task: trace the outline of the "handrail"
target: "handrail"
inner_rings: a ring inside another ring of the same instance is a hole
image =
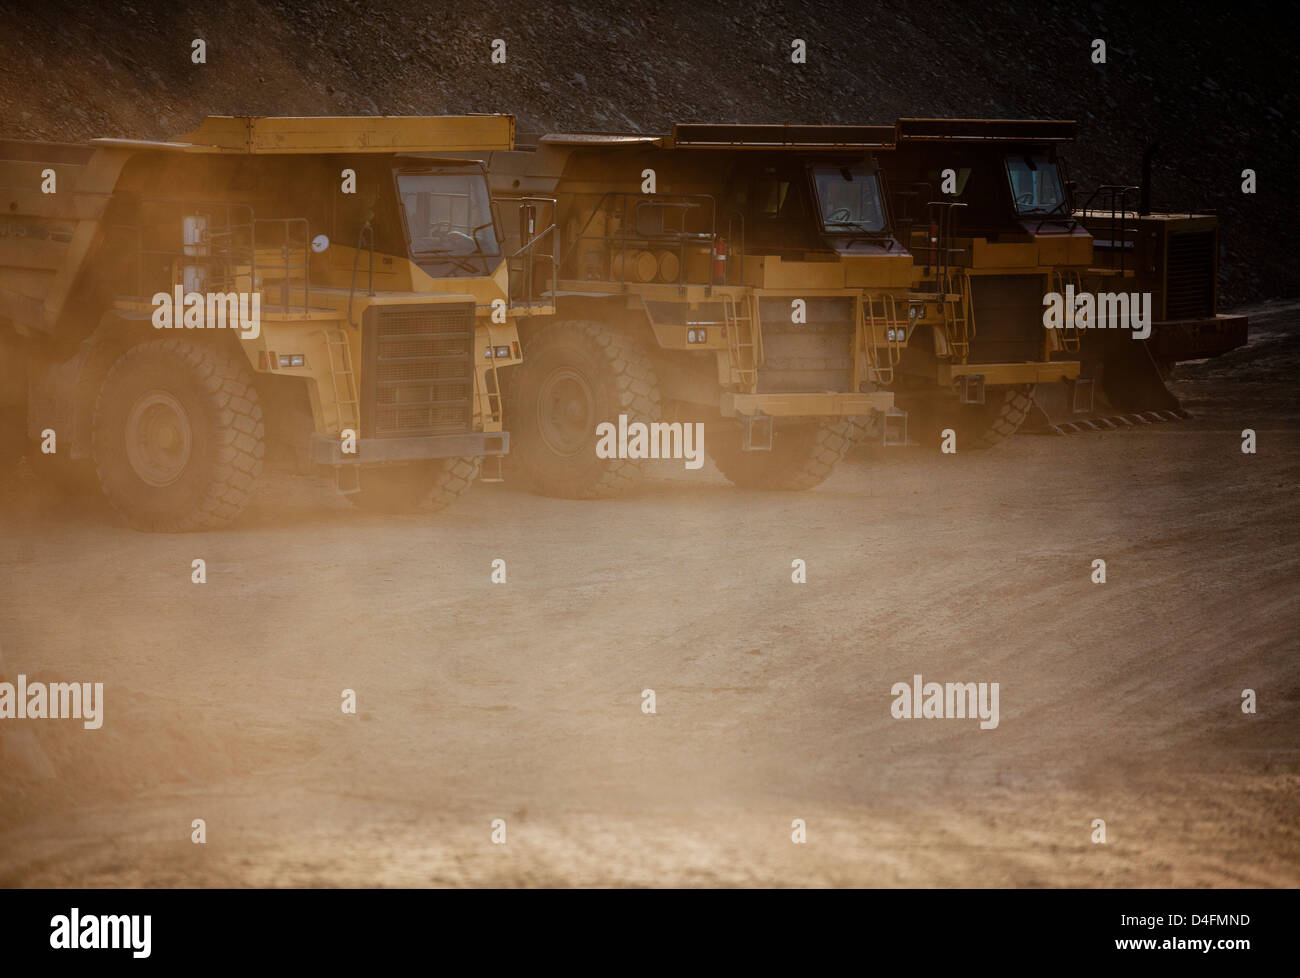
[[[232,202],[144,198],[139,201],[140,206],[177,208],[163,219],[139,224],[114,224],[109,230],[130,232],[135,237],[136,297],[144,297],[145,259],[149,256],[168,259],[188,267],[202,266],[214,274],[204,273],[203,284],[207,291],[232,291],[246,275],[249,291],[264,292],[258,271],[283,270],[279,308],[286,312],[296,308],[290,299],[300,272],[304,315],[310,311],[310,225],[306,217],[257,218],[252,205]],[[282,264],[258,268],[258,232],[265,234],[268,225],[282,228],[281,252]],[[182,232],[180,248],[144,248],[145,233],[174,230],[178,219]],[[192,241],[184,241],[185,223],[189,218],[201,218],[205,221]],[[295,251],[301,251],[303,259],[300,264],[293,261]],[[294,236],[297,229],[301,229],[301,238]]]
[[[738,284],[744,286],[746,247],[746,224],[744,212],[738,208],[734,208],[728,212],[727,239],[728,245],[735,253],[734,243],[736,239],[733,233],[733,227],[739,217],[740,235],[740,243],[738,261],[740,271]],[[729,284],[729,271],[733,264],[728,255],[727,272],[723,284]]]
[[[252,206],[244,203],[163,198],[142,198],[137,201],[137,207],[164,206],[189,209],[192,213],[169,216],[166,220],[135,224],[113,224],[109,229],[130,232],[135,236],[136,297],[144,297],[144,256],[154,256],[173,260],[182,259],[185,265],[219,266],[223,271],[220,281],[224,283],[233,278],[232,267],[243,263],[239,249],[230,244],[241,231],[248,235],[247,258],[255,277],[255,216]],[[183,238],[185,217],[212,217],[219,213],[224,217],[224,223],[206,230],[204,241],[186,244],[183,240],[179,249],[148,249],[143,247],[145,230],[160,230],[173,225],[178,216]],[[190,252],[188,248],[212,248],[216,240],[226,240],[226,247],[215,254],[201,254]],[[233,214],[237,209],[246,212],[247,220],[236,224]]]
[[[1125,185],[1101,185],[1092,192],[1082,209],[1085,218],[1090,211],[1094,200],[1101,196],[1104,202],[1109,202],[1110,218],[1109,222],[1110,252],[1119,251],[1119,270],[1122,274],[1126,269],[1126,250],[1122,245],[1127,243],[1129,233],[1138,234],[1140,229],[1124,226],[1127,219],[1127,198],[1130,193],[1141,191],[1140,187]],[[1121,246],[1116,248],[1117,240]],[[1101,210],[1107,206],[1103,203]]]
[[[294,271],[301,269],[303,273],[303,313],[310,313],[310,226],[307,218],[254,218],[254,244],[250,269],[250,285],[256,281],[256,228],[258,224],[283,225],[282,256],[284,260],[283,268],[285,277],[281,287],[281,295],[283,300],[280,305],[283,311],[288,312],[292,307],[290,296]],[[295,244],[291,229],[300,225],[304,232],[300,243],[304,262],[300,265],[290,263]]]
[[[949,290],[947,284],[950,267],[949,258],[951,253],[959,252],[964,250],[951,247],[951,242],[954,236],[955,216],[956,211],[967,207],[967,204],[953,201],[930,201],[927,205],[927,211],[938,211],[937,220],[931,216],[931,225],[936,227],[936,239],[931,248],[927,249],[926,274],[928,275],[933,263],[937,281],[945,292]]]
[[[607,191],[599,197],[587,219],[559,262],[561,266],[567,263],[580,242],[586,240],[597,240],[609,245],[617,244],[620,250],[625,253],[629,242],[663,240],[676,241],[678,245],[678,272],[675,282],[680,285],[685,272],[684,249],[687,241],[716,242],[716,197],[708,194],[641,194],[625,192]],[[709,206],[708,232],[667,231],[660,237],[628,232],[628,201],[634,199],[638,209],[656,203],[660,206],[671,205],[679,207],[683,213],[702,204],[686,205],[691,201],[707,201]],[[588,235],[587,232],[596,216],[604,211],[606,200],[621,199],[622,206],[619,216],[619,229],[616,235]],[[627,264],[625,260],[618,280],[627,285]],[[614,281],[611,266],[610,281]]]
[[[547,236],[552,236],[550,292],[553,302],[558,288],[558,276],[559,260],[557,255],[559,239],[556,217],[558,210],[558,202],[556,198],[532,196],[504,198],[520,202],[522,215],[524,204],[545,203],[551,205],[551,223],[507,256],[507,263],[532,251]],[[528,304],[532,304],[534,297],[534,260],[527,260],[522,263],[522,300]],[[536,255],[529,254],[529,259],[536,259]]]
[[[368,296],[373,297],[375,294],[373,284],[374,258],[374,231],[371,223],[368,219],[359,231],[356,248],[354,250],[354,257],[348,305],[348,323],[355,330],[359,330],[359,325],[353,320],[353,301],[356,288],[356,280],[360,251],[363,243],[368,235],[369,241],[368,268]]]

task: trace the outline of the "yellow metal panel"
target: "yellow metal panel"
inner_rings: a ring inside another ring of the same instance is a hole
[[[81,194],[70,188],[75,185],[69,180],[69,188],[65,192],[62,175],[59,179],[60,192],[53,194],[43,194],[37,189],[26,190],[9,187],[6,192],[10,202],[10,214],[20,216],[31,216],[59,220],[97,220],[103,213],[110,199],[109,194]]]
[[[972,240],[972,267],[1033,267],[1037,258],[1037,248],[1034,242],[1016,243],[991,243],[984,239],[976,238]]]
[[[232,152],[248,152],[250,118],[244,117],[209,116],[192,132],[176,138],[173,142],[193,144],[197,147],[209,148]]]
[[[59,242],[44,241],[33,238],[15,238],[5,237],[0,239],[0,267],[34,269],[57,271],[62,268],[67,260],[69,245]]]
[[[1068,256],[1069,252],[1069,239],[1062,236],[1042,236],[1037,238],[1038,248],[1038,259],[1037,264],[1041,266],[1052,267],[1069,264]]]
[[[1075,235],[1043,236],[1038,238],[1038,264],[1043,267],[1078,266],[1088,266],[1092,260],[1092,240],[1090,236]]]
[[[513,150],[514,118],[508,115],[483,115],[479,116],[317,117],[208,117],[196,130],[176,139],[196,145],[199,150],[261,154],[334,153],[451,152]]]
[[[753,265],[746,261],[746,281],[762,289],[839,289],[844,287],[845,270],[843,262],[783,262],[779,256],[763,256],[755,260],[758,264],[756,277],[751,280],[748,275]]]
[[[941,364],[938,369],[938,381],[941,386],[949,386],[957,377],[983,375],[985,386],[997,386],[1054,382],[1064,379],[1076,379],[1080,372],[1080,363],[1075,361],[987,364],[969,364],[963,365]]]
[[[851,257],[845,259],[845,285],[850,288],[907,288],[912,285],[915,267],[911,255],[898,254],[889,256]]]
[[[872,393],[838,393],[742,394],[722,393],[720,406],[723,416],[750,415],[759,410],[766,414],[778,417],[861,416],[870,414],[874,411],[888,411],[895,405],[892,392],[879,391]]]

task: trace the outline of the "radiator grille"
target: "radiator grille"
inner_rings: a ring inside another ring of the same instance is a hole
[[[472,303],[425,306],[373,307],[367,311],[364,336],[365,368],[363,380],[368,408],[364,433],[367,437],[404,437],[469,432],[473,416],[474,372],[473,351],[475,308]]]
[[[807,297],[806,302],[807,323],[797,324],[791,323],[792,297],[759,299],[759,309],[763,340],[764,361],[758,372],[758,392],[763,393],[811,393],[829,391],[846,392],[851,390],[855,331],[855,308],[853,299],[846,297]]]
[[[1165,300],[1165,319],[1172,320],[1207,318],[1214,315],[1215,271],[1215,231],[1209,230],[1171,234],[1168,239],[1167,272]]]
[[[1042,278],[1034,275],[970,276],[975,328],[975,336],[970,346],[969,363],[992,363],[1038,361],[1042,356],[1044,341]]]

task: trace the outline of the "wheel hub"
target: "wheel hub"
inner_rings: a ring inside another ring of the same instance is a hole
[[[176,482],[184,472],[192,453],[192,429],[187,413],[177,398],[166,391],[154,390],[141,395],[130,408],[125,427],[125,443],[127,458],[134,473],[148,485],[163,488]]]
[[[550,372],[539,388],[537,417],[540,437],[549,450],[558,455],[573,456],[584,450],[595,429],[596,396],[586,377],[573,368],[563,367]]]

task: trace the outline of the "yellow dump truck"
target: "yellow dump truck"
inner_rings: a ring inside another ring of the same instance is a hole
[[[1030,417],[1036,391],[1046,388],[1073,390],[1081,374],[1079,330],[1044,328],[1044,295],[1079,286],[1093,261],[1093,237],[1072,215],[1056,155],[1058,143],[1074,137],[1075,123],[1055,120],[905,119],[896,122],[895,148],[881,157],[892,208],[917,265],[911,313],[916,325],[894,389],[920,443],[937,448],[942,429],[955,430],[958,450],[990,447],[1011,435]]]
[[[952,426],[960,447],[989,447],[1022,427],[1060,432],[1175,419],[1185,413],[1164,382],[1175,361],[1220,355],[1246,342],[1247,319],[1216,313],[1217,218],[1212,215],[1148,213],[1136,187],[1103,186],[1079,206],[1059,155],[1076,136],[1076,123],[1061,120],[899,119],[894,150],[880,156],[894,212],[917,263],[916,325],[894,389],[916,432]],[[1059,298],[1060,306],[1077,299],[1096,308],[1092,316],[1065,316],[1058,329],[1044,326],[1045,309]]]
[[[137,528],[179,532],[226,524],[243,509],[266,462],[332,473],[340,490],[360,506],[387,509],[447,503],[469,488],[485,459],[505,455],[510,442],[502,424],[502,369],[521,360],[516,321],[552,311],[509,271],[526,262],[531,277],[549,235],[545,229],[507,255],[501,214],[491,201],[481,154],[513,148],[514,120],[508,116],[304,118],[214,117],[170,142],[98,138],[81,145],[0,141],[0,330],[0,404],[25,414],[32,455],[43,467],[92,466],[109,501]]]
[[[562,243],[554,323],[522,323],[526,362],[513,372],[506,413],[515,440],[512,455],[541,492],[576,497],[611,495],[631,487],[642,474],[643,457],[601,457],[596,433],[602,424],[703,424],[706,451],[729,481],[744,487],[790,490],[811,488],[826,479],[854,442],[873,435],[888,443],[905,441],[905,422],[887,388],[907,339],[912,259],[892,235],[872,153],[892,142],[893,127],[708,125],[676,125],[668,135],[546,134],[534,149],[489,154],[488,165],[494,196],[504,204],[524,195],[554,198],[554,208],[538,210],[559,228]]]

